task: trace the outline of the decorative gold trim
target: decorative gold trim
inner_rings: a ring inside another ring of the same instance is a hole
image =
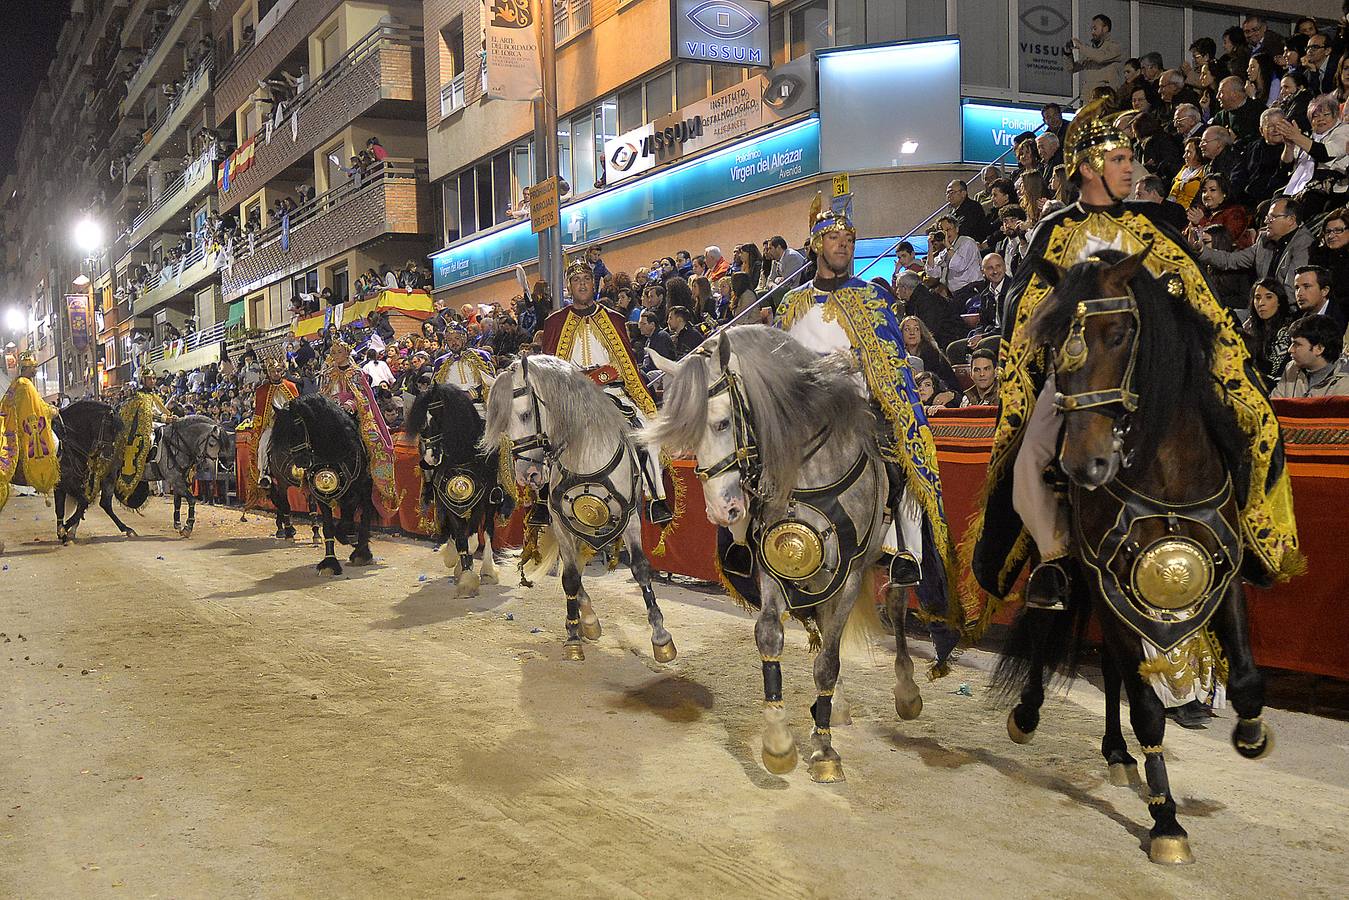
[[[568,359],[578,331],[584,323],[587,328],[593,327],[600,335],[603,343],[610,349],[610,364],[619,370],[624,384],[625,392],[634,405],[648,417],[656,416],[656,406],[631,358],[621,337],[617,332],[604,309],[600,308],[588,316],[573,314],[567,316],[560,333],[556,353],[559,358]]]
[[[1160,806],[1165,804],[1167,800],[1167,796],[1163,794],[1164,795],[1152,795],[1148,797],[1147,802],[1149,806]]]
[[[1144,754],[1164,754],[1164,745],[1151,746],[1143,745],[1139,747]]]

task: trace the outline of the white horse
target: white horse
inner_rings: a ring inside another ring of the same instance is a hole
[[[768,771],[781,775],[795,768],[798,758],[782,704],[781,671],[785,616],[792,613],[821,641],[813,667],[818,696],[814,704],[810,777],[819,783],[845,780],[840,758],[832,746],[831,725],[848,723],[846,708],[836,694],[844,627],[865,629],[878,621],[868,576],[881,556],[888,480],[876,441],[877,419],[855,385],[852,361],[839,355],[822,359],[780,331],[759,325],[729,327],[678,364],[652,354],[666,377],[665,406],[641,439],[672,454],[697,457],[709,521],[719,526],[718,557],[729,584],[761,610],[754,630],[763,669],[765,712],[762,758]],[[923,707],[898,610],[892,610],[897,644],[895,706],[900,718],[914,719]]]
[[[620,538],[626,543],[632,573],[642,592],[647,611],[654,656],[660,662],[672,662],[678,654],[657,604],[651,582],[651,567],[642,547],[640,519],[636,512],[641,496],[641,475],[631,427],[615,403],[575,365],[551,355],[528,355],[495,377],[483,379],[489,388],[486,426],[481,447],[490,452],[509,440],[516,481],[546,493],[553,534],[563,564],[562,583],[567,600],[565,653],[568,659],[584,660],[582,639],[597,640],[602,630],[582,583],[583,545],[596,552],[613,549]]]

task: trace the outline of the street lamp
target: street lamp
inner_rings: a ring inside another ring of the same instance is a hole
[[[74,227],[73,236],[76,246],[87,256],[93,256],[103,247],[104,235],[102,226],[94,220],[86,217],[78,222]]]
[[[15,334],[19,334],[24,332],[27,318],[23,309],[17,306],[11,306],[6,310],[5,317],[5,323],[7,330]]]
[[[95,314],[95,302],[92,275],[98,273],[98,263],[104,249],[104,230],[100,223],[87,215],[75,224],[72,234],[73,241],[84,257],[80,273],[73,281],[74,285],[87,291],[86,320],[84,324],[86,347],[80,348],[76,340],[77,353],[81,367],[81,379],[87,386],[91,383],[83,377],[86,372],[93,376],[93,390],[97,392],[98,384],[94,371],[96,355],[94,347],[95,336],[92,332],[92,319]],[[84,367],[84,357],[86,350],[89,354],[88,368]],[[89,275],[84,272],[84,263],[89,266]]]

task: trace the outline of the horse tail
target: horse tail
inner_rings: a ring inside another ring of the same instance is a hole
[[[876,640],[887,633],[880,620],[876,598],[876,566],[867,566],[863,576],[853,606],[845,623],[840,644],[841,652],[857,652],[871,654]]]
[[[534,581],[541,576],[545,576],[559,563],[561,554],[560,548],[550,528],[539,528],[537,549],[533,563],[525,563],[523,575],[527,578]]]
[[[1037,666],[1070,682],[1076,676],[1092,611],[1090,594],[1075,583],[1066,610],[1060,611],[1024,606],[1010,627],[989,687],[994,696],[1003,701],[1016,700],[1035,673]]]

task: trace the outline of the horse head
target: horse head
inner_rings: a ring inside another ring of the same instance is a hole
[[[1152,245],[1131,256],[1108,250],[1067,270],[1041,258],[1032,262],[1037,274],[1051,289],[1051,294],[1043,300],[1031,324],[1032,337],[1046,346],[1052,357],[1055,382],[1055,406],[1064,419],[1064,435],[1058,459],[1071,481],[1090,490],[1110,483],[1128,463],[1123,444],[1139,400],[1134,382],[1139,350],[1139,308],[1132,283],[1136,277],[1150,277],[1142,266]]]
[[[697,476],[702,480],[707,517],[713,524],[731,528],[742,527],[747,521],[749,506],[744,481],[745,467],[754,451],[743,395],[739,390],[730,339],[724,334],[707,342],[704,349],[715,343],[717,357],[714,362],[709,352],[696,351],[680,362],[670,361],[654,351],[648,351],[655,365],[667,376],[665,405],[642,439],[648,443],[658,444],[673,455],[692,456],[698,461]]]
[[[487,392],[487,420],[485,432],[479,446],[485,452],[490,452],[503,440],[508,443],[513,460],[513,470],[517,484],[537,489],[546,485],[548,474],[546,454],[548,443],[545,431],[545,415],[543,407],[529,382],[528,357],[523,357],[497,376],[483,379]]]

